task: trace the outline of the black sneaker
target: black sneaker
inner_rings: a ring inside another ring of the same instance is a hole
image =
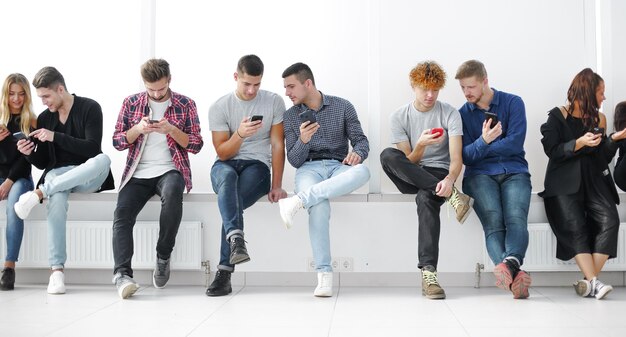
[[[12,290],[14,289],[15,277],[15,271],[13,268],[5,267],[2,271],[2,275],[0,278],[0,290]]]
[[[231,264],[235,265],[236,264],[244,263],[250,261],[250,257],[247,250],[243,237],[239,236],[233,236],[230,240],[230,256],[229,260]]]
[[[218,296],[224,296],[229,294],[232,292],[231,281],[231,276],[232,272],[225,270],[218,270],[213,281],[206,291],[206,295],[211,297]]]

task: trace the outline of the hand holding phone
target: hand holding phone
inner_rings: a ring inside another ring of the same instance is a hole
[[[444,131],[443,128],[439,127],[436,127],[431,129],[430,134],[431,134],[436,136],[433,138],[438,138],[442,136]]]
[[[486,111],[484,114],[485,116],[485,120],[490,120],[490,128],[493,128],[498,122],[498,118],[496,114],[491,112]]]
[[[159,120],[158,120],[151,119],[147,120],[148,124],[154,124],[159,122]]]

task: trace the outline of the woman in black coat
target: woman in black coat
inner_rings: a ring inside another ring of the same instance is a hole
[[[626,191],[626,160],[623,158],[626,157],[626,142],[622,142],[619,146],[619,154],[616,165],[614,171],[614,177],[616,185],[623,191]],[[626,100],[617,104],[614,111],[614,130],[618,131],[626,129]]]
[[[613,288],[599,281],[597,277],[608,259],[616,256],[619,224],[619,219],[616,205],[620,202],[608,167],[618,147],[617,142],[626,137],[626,131],[620,131],[607,136],[604,131],[606,126],[606,116],[598,111],[604,99],[605,84],[602,78],[587,67],[576,75],[569,88],[567,95],[568,105],[551,109],[547,122],[541,126],[542,142],[546,154],[549,158],[544,184],[545,190],[539,195],[543,197],[548,220],[557,240],[557,258],[563,260],[574,258],[585,278],[574,283],[576,293],[581,296],[603,299]]]

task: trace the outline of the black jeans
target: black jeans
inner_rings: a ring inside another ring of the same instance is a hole
[[[430,265],[437,268],[439,251],[440,223],[440,208],[446,199],[436,195],[435,190],[438,183],[448,174],[448,170],[441,168],[423,167],[409,161],[403,152],[394,148],[387,148],[381,153],[380,158],[383,170],[397,187],[402,194],[416,194],[415,200],[417,205],[418,225],[418,268]]]
[[[156,247],[157,256],[162,259],[168,259],[174,247],[176,237],[182,217],[183,195],[185,188],[185,183],[180,171],[172,170],[158,177],[147,179],[131,178],[119,193],[117,204],[114,214],[113,231],[112,239],[113,243],[114,267],[114,274],[119,272],[133,278],[133,271],[131,265],[131,260],[134,253],[133,229],[137,216],[150,198],[156,194],[161,197],[161,210],[159,220],[159,235]]]

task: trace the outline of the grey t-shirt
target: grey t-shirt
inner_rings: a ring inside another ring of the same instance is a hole
[[[401,107],[392,114],[390,119],[391,125],[391,141],[394,145],[408,140],[413,150],[423,130],[441,127],[445,130],[444,135],[446,137],[441,143],[427,146],[419,165],[423,166],[449,169],[450,162],[449,147],[449,136],[463,136],[462,120],[459,112],[449,104],[437,101],[432,109],[426,112],[421,112],[416,109],[412,103],[407,104]]]
[[[263,90],[259,90],[256,97],[249,101],[245,101],[238,98],[234,91],[218,99],[209,109],[209,129],[212,131],[227,131],[231,135],[236,132],[243,118],[255,115],[263,115],[262,126],[257,133],[252,136],[245,138],[237,155],[231,159],[258,160],[264,163],[271,168],[271,153],[270,130],[272,125],[282,123],[285,110],[284,100],[278,94]]]

